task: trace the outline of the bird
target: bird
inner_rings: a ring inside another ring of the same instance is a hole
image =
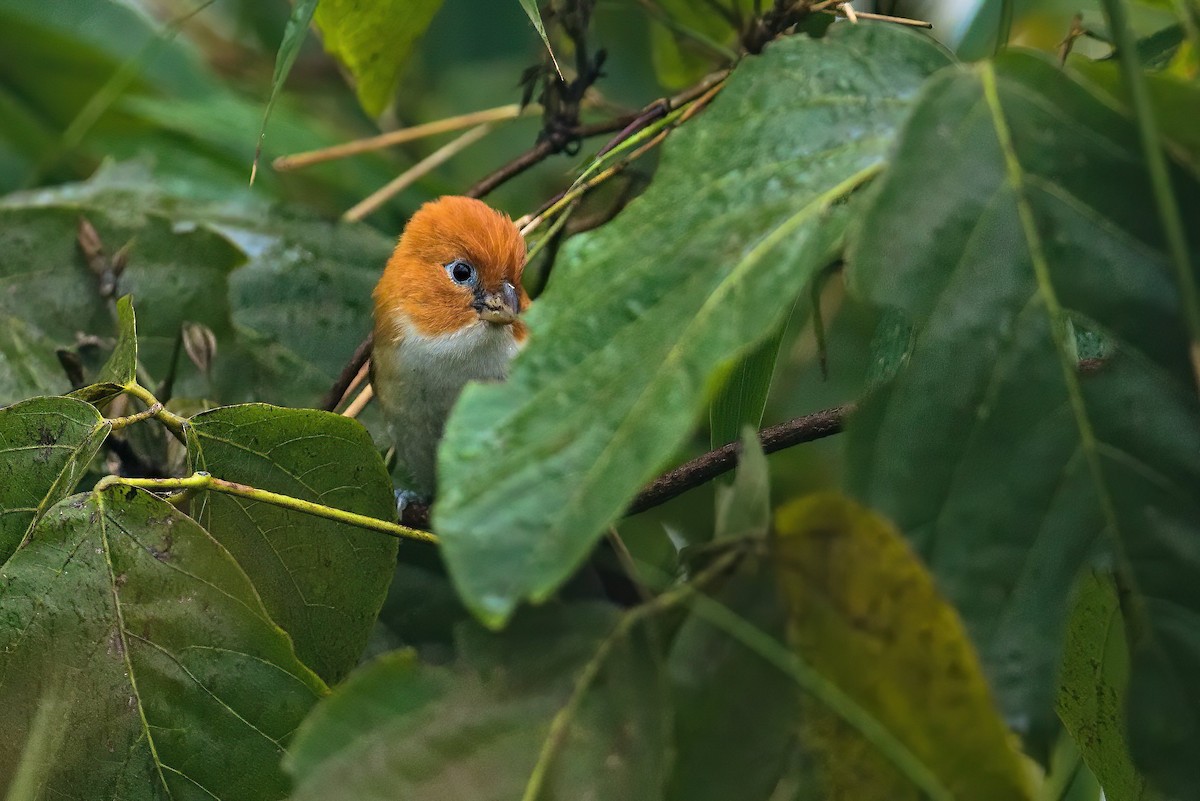
[[[407,222],[373,292],[374,310],[374,341],[371,362],[371,383],[396,448],[397,457],[409,479],[407,487],[396,492],[399,507],[414,500],[429,502],[436,491],[436,452],[450,411],[467,381],[504,381],[511,361],[527,340],[529,331],[521,316],[531,302],[521,283],[527,251],[521,231],[507,215],[476,199],[447,195],[422,205]]]

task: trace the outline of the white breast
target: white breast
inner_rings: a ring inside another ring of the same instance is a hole
[[[521,347],[513,337],[511,326],[480,322],[451,334],[432,337],[422,335],[406,325],[394,342],[377,342],[373,353],[376,393],[384,410],[399,458],[411,476],[413,490],[429,496],[435,488],[436,448],[449,412],[466,382],[470,380],[497,381],[506,379],[509,362]]]

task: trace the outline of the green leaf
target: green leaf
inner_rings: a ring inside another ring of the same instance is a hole
[[[1129,654],[1126,634],[1115,587],[1111,578],[1089,573],[1081,581],[1066,632],[1057,703],[1059,717],[1079,748],[1084,761],[1099,780],[1108,801],[1140,801],[1145,795],[1145,783],[1132,764],[1125,731],[1124,714],[1129,676]]]
[[[1200,86],[1195,82],[1185,81],[1168,74],[1150,74],[1143,77],[1163,137],[1174,156],[1188,163],[1200,175]],[[1128,109],[1128,99],[1117,62],[1095,61],[1073,57],[1068,64],[1100,91]]]
[[[790,759],[798,747],[799,693],[791,678],[702,617],[691,615],[673,640],[668,665],[676,708],[675,744],[676,752],[667,797],[679,801],[768,801],[789,766]],[[786,612],[768,564],[744,565],[714,599],[780,641],[785,638]]]
[[[647,10],[655,24],[651,26],[651,51],[655,72],[661,84],[669,88],[682,88],[696,82],[718,65],[718,56],[723,51],[736,56],[732,48],[736,41],[738,31],[728,18],[719,12],[716,4],[686,0],[658,0],[654,5],[662,14]],[[736,0],[735,4],[743,14],[751,10],[750,0]]]
[[[93,384],[71,393],[72,396],[94,403],[110,398],[135,384],[137,375],[137,343],[136,320],[131,296],[127,295],[117,300],[117,340],[107,361],[99,369],[93,380]]]
[[[117,340],[109,359],[97,375],[97,382],[108,382],[123,388],[131,386],[136,381],[137,361],[137,338],[135,314],[131,295],[126,295],[117,300]]]
[[[355,81],[359,102],[368,115],[376,118],[393,99],[402,69],[408,61],[417,42],[425,32],[441,5],[443,0],[376,0],[367,4],[356,0],[322,0],[313,19],[322,35],[326,51],[337,57],[347,68]]]
[[[293,655],[288,637],[272,623],[248,580],[228,553],[194,522],[151,494],[121,487],[66,500],[47,512],[30,539],[0,570],[0,694],[6,724],[0,747],[0,792],[22,760],[26,738],[37,733],[39,707],[48,703],[58,716],[52,723],[62,736],[40,748],[55,748],[43,769],[40,796],[97,799],[218,798],[274,799],[284,797],[289,787],[278,765],[288,738],[310,706],[326,689]]]
[[[503,623],[521,599],[543,600],[569,575],[641,486],[679,450],[706,400],[711,376],[775,329],[843,227],[831,208],[878,171],[918,85],[948,60],[932,42],[888,26],[843,26],[821,41],[797,37],[776,42],[762,57],[744,60],[710,110],[670,137],[654,184],[612,223],[570,242],[546,292],[530,310],[531,343],[515,361],[507,384],[468,387],[451,416],[440,453],[440,495],[433,514],[451,572],[468,606],[491,626]]]
[[[267,125],[276,102],[304,42],[318,5],[318,0],[295,0],[290,17],[287,22],[276,57],[272,79],[271,92],[264,108],[262,122],[260,127],[250,181],[253,185]]]
[[[1033,798],[1025,770],[1008,730],[997,713],[978,658],[955,609],[940,596],[931,577],[895,528],[882,518],[837,495],[819,495],[787,505],[777,515],[779,579],[789,605],[791,643],[815,671],[822,674],[895,736],[944,788],[947,798],[1008,801]],[[819,758],[826,799],[864,801],[922,797],[921,788],[870,741],[817,699],[808,699],[803,714],[804,742]]]
[[[346,797],[369,801],[403,798],[453,798],[459,801],[495,801],[529,798],[655,799],[660,795],[667,753],[664,687],[645,632],[619,630],[613,611],[597,606],[539,608],[517,618],[504,634],[483,633],[475,624],[459,629],[459,655],[452,668],[420,665],[411,652],[392,652],[358,671],[305,721],[284,763],[296,783],[295,801]],[[544,795],[529,792],[529,782],[534,770],[545,770]],[[591,674],[575,704],[572,696],[583,674]],[[560,734],[552,734],[552,720],[561,720]],[[547,740],[555,742],[546,757]]]
[[[909,362],[890,386],[872,395],[849,425],[849,474],[859,496],[897,522],[929,562],[940,586],[965,618],[1007,715],[1035,754],[1044,754],[1056,724],[1050,716],[1070,586],[1094,548],[1108,553],[1135,589],[1133,608],[1144,610],[1146,671],[1134,666],[1132,694],[1144,686],[1148,694],[1130,726],[1131,747],[1184,787],[1200,784],[1200,764],[1186,756],[1200,732],[1200,695],[1182,678],[1200,671],[1195,640],[1177,622],[1200,614],[1200,557],[1189,544],[1200,537],[1200,409],[1191,375],[1179,296],[1167,258],[1137,134],[1131,123],[1045,60],[1017,54],[976,71],[952,70],[933,79],[913,116],[851,254],[851,285],[876,304],[900,306],[917,328]],[[1112,345],[1100,364],[1076,370],[1073,320]],[[1180,171],[1175,180],[1187,220],[1200,216],[1200,187]]]
[[[520,0],[520,4],[536,30],[560,78],[562,77],[562,71],[559,65],[548,37],[542,20],[537,0]]]
[[[717,486],[715,539],[727,539],[751,536],[765,536],[770,526],[770,478],[767,458],[758,440],[755,430],[748,427],[742,431],[741,448],[737,469],[731,486]]]
[[[63,394],[70,390],[69,382],[55,355],[55,344],[41,332],[32,328],[22,319],[14,315],[0,314],[0,405],[37,395]]]
[[[218,493],[205,493],[195,503],[194,516],[225,546],[249,575],[270,614],[292,636],[298,656],[328,682],[342,678],[358,660],[383,602],[395,564],[398,541],[380,533]],[[282,409],[259,403],[215,409],[192,417],[187,428],[189,459],[193,470],[204,470],[219,478],[385,520],[395,520],[395,503],[390,479],[368,433],[354,420],[322,411]]]
[[[72,492],[111,429],[111,424],[104,420],[93,406],[82,401],[63,397],[39,397],[0,409],[0,564],[10,557],[45,511]]]
[[[778,329],[736,363],[710,404],[710,444],[715,449],[736,440],[744,426],[749,425],[755,432],[760,427],[769,392],[779,350],[786,326],[786,318]]]

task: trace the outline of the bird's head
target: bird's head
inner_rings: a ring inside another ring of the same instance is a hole
[[[427,338],[456,333],[475,326],[510,326],[514,338],[521,342],[527,334],[524,324],[518,316],[530,302],[520,283],[526,257],[523,236],[509,217],[474,199],[449,195],[425,204],[409,220],[374,292],[377,337],[402,337],[406,327]]]

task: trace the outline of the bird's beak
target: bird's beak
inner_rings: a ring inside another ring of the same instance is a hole
[[[520,309],[520,302],[517,288],[505,281],[497,292],[485,292],[480,295],[476,307],[481,318],[486,321],[499,324],[510,324],[517,320]]]

